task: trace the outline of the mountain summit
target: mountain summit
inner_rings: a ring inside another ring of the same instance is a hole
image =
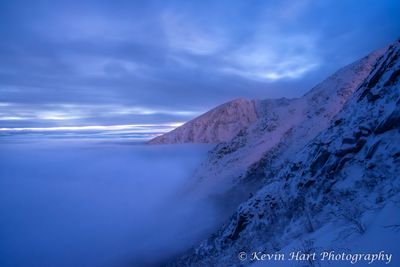
[[[160,136],[156,137],[148,142],[150,144],[163,144],[186,143],[217,143],[230,140],[233,137],[241,130],[246,127],[257,119],[256,101],[240,98],[221,105],[169,132]]]
[[[234,211],[232,216],[211,236],[168,264],[168,266],[244,266],[257,263],[253,266],[283,266],[272,262],[258,262],[237,256],[246,253],[250,256],[253,251],[286,253],[293,251],[342,251],[348,253],[387,251],[396,255],[400,253],[397,242],[400,237],[398,229],[400,221],[400,133],[400,41],[386,47],[340,70],[299,99],[291,100],[268,100],[264,102],[265,113],[260,113],[257,120],[229,141],[217,145],[199,171],[204,174],[200,180],[207,179],[207,186],[214,180],[225,185],[225,192],[248,186],[247,194],[251,192],[250,198],[233,198],[234,194],[224,194],[232,202],[242,202]],[[222,167],[230,169],[229,161],[238,168],[228,172],[229,182]],[[331,266],[347,266],[344,261]],[[397,266],[400,262],[398,258],[391,263]],[[313,266],[319,263],[307,262]]]
[[[263,162],[267,162],[274,167],[278,166],[321,132],[329,127],[333,119],[342,109],[345,104],[367,77],[380,57],[384,54],[385,49],[380,49],[359,60],[342,68],[322,82],[317,85],[302,97],[293,99],[269,99],[256,101],[254,106],[258,117],[226,141],[218,144],[210,151],[208,156],[194,174],[193,178],[197,192],[201,190],[218,194],[234,190],[237,198],[229,202],[233,205],[248,196],[248,191],[252,191],[260,185],[260,177],[264,177],[264,170],[258,166]],[[246,180],[245,188],[242,184],[243,177],[253,177]],[[203,123],[207,123],[208,116],[204,116]],[[238,193],[243,196],[237,196]]]

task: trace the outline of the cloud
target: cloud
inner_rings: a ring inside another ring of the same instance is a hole
[[[0,156],[1,166],[0,209],[2,213],[1,226],[2,231],[0,244],[2,262],[7,261],[10,266],[55,266],[59,267],[106,266],[159,266],[160,262],[186,249],[205,236],[226,219],[210,200],[199,199],[193,194],[188,194],[184,198],[182,193],[187,186],[187,179],[206,156],[209,146],[200,145],[164,146],[134,146],[130,141],[128,145],[102,145],[90,143],[84,140],[76,145],[66,142],[61,142],[57,145],[51,144],[47,141],[26,145],[21,150],[14,144],[2,144]]]
[[[145,75],[148,68],[144,65],[140,63],[134,61],[121,59],[113,57],[109,57],[100,55],[91,55],[71,54],[69,53],[62,56],[63,62],[71,67],[74,71],[76,75],[84,76],[113,77],[117,77],[129,75],[136,76]]]
[[[251,79],[273,81],[290,78],[291,79],[300,78],[308,72],[318,67],[320,60],[318,57],[318,51],[311,36],[303,35],[288,36],[286,37],[275,33],[263,34],[268,37],[243,47],[233,52],[226,58],[228,66],[222,68],[221,71]]]
[[[125,130],[129,130],[136,133],[153,133],[166,132],[171,130],[182,125],[182,122],[174,122],[167,124],[141,124],[119,125],[100,125],[78,126],[70,126],[48,127],[20,127],[4,128],[0,128],[0,131],[34,131],[43,132],[66,131],[108,131]]]
[[[0,120],[8,121],[17,120],[23,120],[27,119],[25,117],[9,116],[0,116]]]
[[[129,6],[130,12],[126,13],[122,10],[118,9],[118,5],[109,7],[112,9],[107,11],[107,7],[99,3],[95,5],[88,3],[80,3],[76,6],[65,1],[60,1],[58,5],[49,4],[48,7],[42,7],[37,10],[33,9],[32,20],[27,27],[42,39],[46,39],[55,42],[66,42],[70,44],[77,43],[91,42],[106,43],[110,45],[117,43],[130,42],[134,40],[144,43],[154,42],[154,37],[153,33],[157,30],[157,25],[154,17],[148,15],[140,9],[139,4]],[[52,9],[50,13],[48,9]]]
[[[134,106],[129,106],[114,104],[70,104],[66,103],[62,104],[26,105],[7,103],[0,103],[0,119],[3,123],[12,122],[12,127],[6,127],[7,129],[12,128],[18,129],[22,127],[26,121],[32,121],[37,123],[33,127],[43,129],[37,125],[44,125],[48,128],[60,129],[60,126],[55,126],[50,123],[56,123],[59,125],[71,127],[91,127],[99,122],[106,125],[118,123],[130,123],[126,125],[132,126],[132,121],[144,121],[155,116],[162,118],[158,120],[157,125],[177,125],[178,122],[187,120],[202,113],[205,110],[189,110],[167,109],[156,107]],[[144,125],[150,125],[148,122]]]
[[[224,36],[224,34],[221,30],[215,29],[218,27],[208,27],[211,25],[202,25],[190,18],[176,12],[171,11],[167,11],[162,14],[162,21],[167,40],[168,46],[175,52],[184,52],[195,55],[211,55],[221,51],[224,47],[227,41]]]
[[[311,3],[310,0],[299,0],[295,1],[281,1],[279,5],[276,6],[276,8],[273,8],[274,12],[274,16],[275,15],[277,19],[289,21],[297,21],[307,10],[307,9]]]
[[[3,40],[0,44],[0,97],[2,102],[13,103],[7,110],[1,109],[1,125],[20,126],[24,123],[31,125],[46,123],[46,126],[57,126],[61,123],[71,123],[99,125],[117,121],[119,125],[147,121],[151,122],[188,120],[199,113],[223,102],[240,96],[250,98],[291,97],[300,95],[337,69],[396,39],[400,28],[398,17],[400,4],[395,1],[383,0],[379,2],[369,0],[363,5],[349,1],[326,1],[318,3],[307,0],[295,1],[184,1],[87,1],[83,2],[67,1],[46,1],[24,2],[4,0],[0,2],[0,35]],[[62,108],[65,103],[76,105],[70,109]],[[39,115],[45,111],[53,114]]]
[[[82,116],[74,115],[71,114],[67,112],[48,111],[41,111],[37,112],[35,117],[38,119],[43,120],[70,120],[82,118]]]

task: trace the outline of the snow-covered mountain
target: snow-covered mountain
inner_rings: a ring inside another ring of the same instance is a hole
[[[215,190],[223,196],[236,197],[229,202],[235,203],[252,192],[251,197],[244,201],[225,224],[214,234],[178,258],[170,262],[168,266],[239,266],[263,263],[248,260],[240,261],[237,256],[239,252],[282,252],[294,250],[310,251],[331,250],[346,252],[373,252],[385,250],[396,255],[400,255],[400,250],[396,244],[400,237],[400,133],[400,40],[383,49],[374,52],[368,56],[340,70],[299,99],[262,100],[257,108],[257,119],[229,141],[218,144],[210,153],[208,158],[199,169],[195,177],[201,178],[197,185],[207,190]],[[400,259],[395,257],[392,262],[392,266],[400,265]],[[346,266],[347,262],[338,262],[328,266]],[[263,262],[267,266],[275,266],[270,262]],[[312,262],[302,262],[303,266]]]
[[[188,122],[172,131],[157,137],[147,142],[150,144],[162,144],[185,143],[217,143],[230,140],[233,137],[241,130],[256,120],[257,116],[256,105],[255,101],[240,98],[223,104]]]
[[[263,170],[258,167],[261,162],[268,161],[271,166],[276,167],[302,147],[319,133],[329,126],[333,118],[362,83],[368,75],[379,57],[383,54],[385,49],[380,49],[357,61],[341,69],[313,88],[301,98],[293,99],[268,99],[257,102],[258,119],[241,131],[229,141],[220,143],[210,152],[208,157],[197,170],[194,177],[196,191],[214,192],[219,194],[234,188],[239,189],[234,192],[237,201],[242,200],[237,195],[242,193],[242,197],[247,197],[249,192],[260,185],[259,177],[263,175]],[[246,184],[247,189],[240,184],[243,177],[247,177]],[[254,177],[253,183],[249,183],[249,177]],[[230,201],[233,205],[238,204]]]

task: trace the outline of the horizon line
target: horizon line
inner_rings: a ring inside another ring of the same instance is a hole
[[[138,128],[137,131],[144,128],[148,128],[161,127],[174,129],[184,124],[184,122],[175,122],[173,123],[147,124],[133,124],[111,125],[97,125],[75,126],[62,126],[40,127],[8,127],[0,128],[0,131],[50,131],[48,132],[55,131],[76,131],[81,130],[85,131],[100,130],[108,131],[119,130],[126,130]]]

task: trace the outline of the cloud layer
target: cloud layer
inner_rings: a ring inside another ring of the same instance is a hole
[[[87,125],[109,124],[116,120],[121,123],[160,123],[184,121],[224,101],[239,97],[257,98],[298,96],[336,69],[397,38],[400,31],[400,23],[396,17],[400,12],[400,2],[387,0],[379,1],[365,0],[362,5],[357,1],[217,1],[120,1],[42,1],[31,2],[19,1],[1,1],[0,6],[0,32],[2,39],[0,46],[0,110],[0,126],[15,126],[72,124]]]

